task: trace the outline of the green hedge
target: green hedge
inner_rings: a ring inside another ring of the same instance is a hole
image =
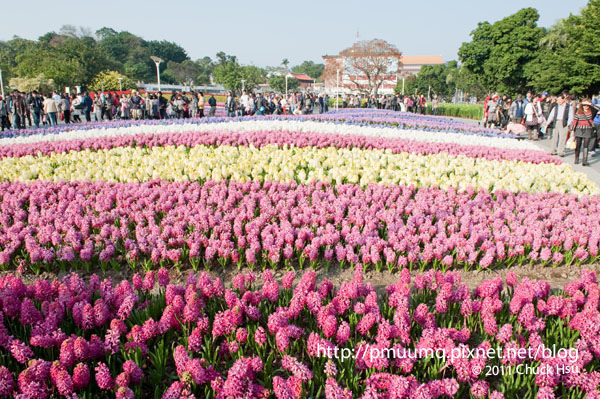
[[[483,106],[479,104],[440,104],[437,111],[437,115],[446,116],[450,116],[471,119],[481,120],[483,117]],[[426,110],[426,114],[433,114],[431,104],[429,103]]]

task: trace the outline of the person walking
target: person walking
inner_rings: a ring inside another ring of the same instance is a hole
[[[95,121],[100,123],[103,119],[103,102],[102,98],[101,93],[100,91],[96,91],[93,103],[94,107],[94,111]]]
[[[43,104],[44,113],[48,116],[50,122],[53,127],[57,126],[57,115],[59,111],[59,108],[56,102],[52,96],[48,94]]]
[[[71,101],[71,114],[74,123],[77,122],[81,122],[81,117],[82,109],[81,109],[83,101],[83,98],[80,93],[78,96],[73,95]]]
[[[227,116],[229,117],[233,117],[235,108],[232,104],[234,99],[231,91],[229,91],[225,102],[225,108],[227,112]]]
[[[515,101],[511,104],[509,113],[511,122],[519,124],[522,122],[524,115],[524,108],[526,104],[524,103],[522,95],[518,94]]]
[[[87,91],[86,91],[83,96],[83,105],[82,110],[85,116],[86,122],[90,122],[91,120],[91,114],[93,103],[93,101],[91,97]]]
[[[62,93],[61,95],[61,99],[59,103],[60,113],[61,111],[62,118],[66,124],[70,124],[71,122],[71,105],[70,98],[66,93]]]
[[[546,125],[546,130],[552,129],[551,154],[554,155],[558,154],[561,158],[565,156],[565,147],[567,139],[569,126],[571,126],[573,119],[573,108],[569,106],[564,95],[562,95],[557,97],[556,102],[552,105]]]
[[[199,92],[198,97],[198,105],[197,103],[198,109],[198,116],[199,118],[203,118],[204,116],[205,100],[203,92]]]
[[[132,95],[130,101],[130,107],[132,119],[137,120],[143,119],[142,118],[142,112],[143,100],[142,98],[136,90],[132,90]]]
[[[209,99],[208,98],[208,103],[210,108],[209,115],[210,117],[214,117],[215,115],[217,103],[215,98],[213,94],[212,93]]]
[[[598,111],[592,104],[589,99],[585,98],[579,105],[577,111],[574,116],[572,124],[576,145],[575,150],[575,158],[574,163],[579,164],[580,159],[579,155],[583,148],[583,155],[582,166],[588,166],[588,154],[591,142],[595,135],[595,130],[594,119]]]
[[[10,129],[10,126],[8,120],[8,107],[6,101],[0,95],[0,127],[3,132],[6,129]]]
[[[542,115],[541,111],[537,97],[533,97],[532,102],[527,103],[524,110],[525,120],[525,125],[527,129],[528,139],[531,140],[538,141],[538,130],[540,123],[542,120]]]
[[[32,95],[29,101],[29,106],[32,113],[33,122],[35,127],[39,128],[43,113],[43,100],[40,95],[37,91],[33,91]]]

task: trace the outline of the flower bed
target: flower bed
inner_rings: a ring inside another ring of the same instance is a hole
[[[486,281],[471,292],[456,273],[427,272],[412,279],[406,268],[400,273],[398,282],[378,293],[364,281],[359,267],[351,280],[336,287],[329,281],[317,282],[313,270],[296,279],[291,271],[279,282],[270,271],[263,272],[261,285],[256,283],[254,274],[238,275],[229,288],[206,273],[189,275],[184,285],[171,284],[166,269],[133,276],[131,281],[101,280],[94,274],[86,281],[75,273],[58,281],[38,280],[27,286],[16,274],[0,277],[0,348],[0,397],[35,398],[65,397],[94,398],[115,397],[195,398],[275,398],[279,399],[322,398],[488,398],[598,398],[600,345],[599,287],[596,274],[584,271],[579,279],[564,286],[564,291],[551,293],[548,282],[517,278],[509,273],[505,283],[499,278]]]
[[[195,267],[234,264],[289,266],[310,262],[315,266],[361,264],[392,269],[405,267],[485,267],[536,262],[559,264],[597,260],[600,235],[598,186],[559,159],[537,150],[533,144],[501,136],[410,130],[376,124],[274,117],[269,119],[205,120],[128,122],[122,121],[89,126],[82,130],[56,130],[28,136],[0,139],[0,265],[6,268],[25,264],[36,272],[61,268],[120,268],[126,262],[149,269],[162,262]]]
[[[365,266],[395,270],[407,266],[411,268],[483,268],[537,262],[557,264],[598,260],[598,247],[600,240],[600,197],[550,193],[541,194],[479,191],[429,188],[420,189],[372,184],[365,188],[350,184],[333,186],[318,182],[307,185],[265,182],[178,182],[118,183],[96,182],[56,183],[39,181],[32,183],[0,183],[1,200],[0,207],[0,263],[6,268],[24,264],[34,271],[80,268],[87,270],[121,268],[128,262],[133,269],[141,267],[150,270],[158,264],[216,267],[231,264],[270,267],[350,265],[361,262]]]
[[[160,126],[176,129],[180,126],[188,127],[208,124],[247,121],[269,121],[274,122],[283,121],[285,125],[297,127],[302,126],[298,124],[293,125],[289,122],[327,122],[344,125],[336,130],[345,129],[349,126],[369,126],[383,128],[395,128],[387,133],[394,136],[402,134],[402,130],[415,130],[431,132],[454,133],[472,136],[515,139],[519,136],[507,134],[500,130],[494,129],[486,129],[466,123],[440,117],[376,110],[352,110],[333,111],[325,114],[305,115],[287,115],[253,116],[229,118],[221,114],[213,118],[198,118],[158,120],[143,120],[139,121],[127,120],[119,120],[78,124],[63,125],[38,129],[8,130],[0,134],[0,138],[21,138],[34,135],[38,136],[60,134],[65,132],[82,131],[92,132],[123,127],[127,128],[139,126],[146,127],[150,126],[154,131]],[[12,140],[1,140],[6,143]],[[374,135],[381,135],[379,131]],[[305,127],[311,125],[307,123]]]

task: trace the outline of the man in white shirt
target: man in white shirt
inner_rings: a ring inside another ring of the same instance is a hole
[[[568,133],[569,126],[570,126],[574,116],[574,110],[566,100],[565,96],[563,94],[557,98],[557,103],[553,105],[546,123],[546,128],[550,127],[554,129],[553,134],[551,147],[552,149],[552,155],[556,155],[558,150],[558,154],[561,158],[565,156],[564,152]]]

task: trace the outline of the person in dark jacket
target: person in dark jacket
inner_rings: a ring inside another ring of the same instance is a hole
[[[168,119],[167,113],[166,110],[168,106],[168,102],[166,98],[162,96],[162,92],[158,91],[158,102],[160,119]]]
[[[83,101],[83,106],[82,110],[85,116],[86,122],[90,122],[91,120],[91,114],[93,103],[93,101],[91,97],[87,91],[85,92],[84,93],[82,103]]]
[[[33,91],[31,95],[28,100],[28,104],[31,111],[32,112],[33,122],[36,128],[39,128],[43,113],[43,101],[40,94],[36,91]]]
[[[208,100],[209,108],[210,106],[209,116],[215,116],[215,114],[217,103],[215,98],[214,95],[211,94],[210,98]]]

